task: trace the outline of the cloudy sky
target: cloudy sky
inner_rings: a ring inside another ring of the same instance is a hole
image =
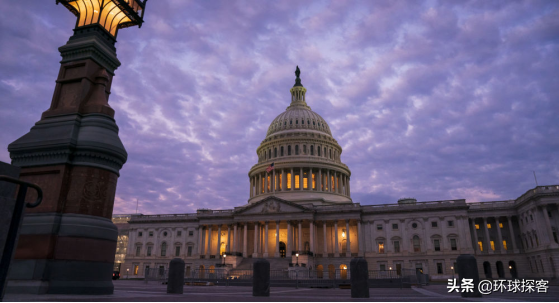
[[[352,171],[351,184],[353,201],[363,204],[395,203],[399,197],[414,197],[420,201],[466,198],[468,202],[514,199],[535,186],[534,170],[540,185],[559,184],[559,1],[552,1],[232,1],[148,1],[143,28],[125,28],[118,34],[117,52],[122,65],[115,73],[110,103],[115,110],[121,138],[130,156],[119,177],[114,213],[134,213],[137,198],[141,214],[194,212],[199,208],[227,209],[247,203],[249,189],[248,170],[257,162],[256,149],[264,138],[270,122],[289,105],[295,66],[300,65],[302,83],[307,89],[307,100],[312,109],[326,119],[343,150],[342,159]],[[0,161],[9,162],[8,144],[26,133],[50,104],[60,61],[58,49],[71,37],[76,17],[54,1],[0,1]]]

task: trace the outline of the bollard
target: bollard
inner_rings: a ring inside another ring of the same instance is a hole
[[[367,261],[363,258],[355,258],[351,260],[350,265],[351,294],[351,298],[369,298],[368,272],[368,265]]]
[[[473,255],[461,255],[456,259],[457,263],[458,279],[457,284],[460,285],[464,279],[473,279],[473,292],[461,292],[461,297],[481,297],[482,295],[479,291],[478,287],[479,283],[479,277],[476,259]]]
[[[183,294],[185,263],[181,258],[175,258],[170,261],[168,275],[167,293],[178,294]]]
[[[269,297],[270,293],[270,265],[269,261],[263,259],[259,259],[253,262],[253,296],[262,296]]]

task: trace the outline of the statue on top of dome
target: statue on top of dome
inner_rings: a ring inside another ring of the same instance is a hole
[[[300,74],[300,70],[298,66],[297,65],[295,73],[296,77],[296,82],[294,86],[295,87],[299,86],[302,87],[303,85],[301,83],[301,79],[299,78]]]
[[[300,70],[298,66],[297,65],[295,73],[297,79],[298,77],[299,79],[300,74]]]

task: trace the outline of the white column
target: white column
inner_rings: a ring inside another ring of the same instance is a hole
[[[323,257],[328,257],[327,240],[327,222],[325,221],[323,221],[323,237],[324,242],[323,244],[324,248],[323,253]]]
[[[264,191],[265,193],[269,193],[270,191],[268,189],[269,184],[268,183],[268,173],[266,172],[264,177],[265,179]]]
[[[203,249],[203,233],[204,229],[203,226],[199,226],[198,229],[198,243],[197,250],[198,255],[202,255]]]
[[[231,225],[226,226],[228,227],[227,240],[226,248],[226,252],[231,252],[231,244],[230,246],[231,240]]]
[[[294,189],[294,179],[295,181],[294,175],[294,171],[292,167],[291,169],[291,189],[289,190],[293,191]]]
[[[473,231],[474,241],[474,252],[480,252],[478,242],[478,236],[476,227],[475,218],[472,218]]]
[[[314,244],[314,222],[312,221],[311,220],[309,224],[310,234],[310,251],[314,253],[313,254],[315,253]]]
[[[238,229],[237,224],[234,224],[234,229],[233,234],[234,232],[233,245],[233,250],[234,252],[238,252],[239,251],[238,247],[239,243],[238,234]]]
[[[279,248],[279,239],[280,229],[279,231],[280,224],[280,220],[276,221],[276,238],[275,236],[276,243],[274,256],[276,257],[280,257]]]
[[[301,251],[305,248],[302,245],[302,221],[299,221],[298,224],[298,251]]]
[[[248,246],[247,248],[248,240],[248,223],[244,223],[243,230],[244,228],[243,247],[243,257],[247,257],[248,255]]]
[[[299,179],[300,186],[300,190],[303,190],[303,168],[300,168],[300,181]]]
[[[216,247],[217,251],[216,255],[220,256],[221,254],[221,225],[218,225],[218,232],[217,245]]]
[[[276,183],[277,183],[275,179],[275,169],[273,169],[272,172],[272,188],[271,188],[273,193],[275,193],[276,189]]]
[[[545,238],[544,243],[548,244],[550,247],[555,248],[559,246],[555,241],[553,237],[552,227],[551,226],[547,209],[547,206],[542,206],[542,208],[541,208],[545,223],[545,235],[544,233]]]
[[[361,222],[359,219],[357,222],[357,230],[358,236],[357,234],[358,248],[358,252],[359,256],[363,256],[363,245],[362,241],[363,239],[361,226]]]
[[[507,251],[505,251],[503,246],[503,242],[500,225],[499,217],[495,217],[495,226],[497,230],[499,244],[498,246],[499,250],[501,253],[505,253]]]
[[[318,168],[317,177],[317,191],[323,191],[321,190],[322,184],[322,177],[321,173],[322,169],[320,168]]]
[[[491,250],[490,241],[491,241],[490,238],[489,232],[487,226],[487,217],[483,217],[483,227],[485,232],[486,242],[486,251],[488,251],[488,253],[492,254],[494,253],[492,249]]]
[[[292,246],[292,229],[291,222],[289,221],[287,221],[287,250],[286,255],[287,257],[291,257],[292,255],[292,253],[291,253],[293,249]],[[293,181],[293,178],[292,179]]]
[[[264,256],[262,257],[267,258],[268,256],[268,232],[269,222],[267,221],[265,221],[265,226],[264,243]]]
[[[511,216],[507,216],[507,222],[509,229],[509,233],[512,244],[512,249],[510,250],[518,250],[518,248],[516,244],[515,235],[513,229],[512,221],[512,217]]]
[[[327,170],[327,180],[326,184],[328,184],[327,188],[328,186],[328,188],[327,192],[331,192],[332,190],[331,181],[330,174],[330,170]]]
[[[254,243],[253,258],[259,257],[258,256],[258,222],[255,222],[254,229]]]
[[[282,184],[281,189],[282,191],[286,191],[287,190],[287,186],[286,175],[285,169],[280,170],[282,171]],[[279,248],[278,249],[279,251]]]
[[[338,235],[338,223],[336,219],[334,222],[334,227],[335,245],[334,256],[337,257],[339,257],[339,252]]]
[[[211,253],[211,237],[212,227],[210,224],[208,227],[207,248],[206,253],[207,259],[211,258],[210,257]]]
[[[348,175],[348,180],[347,184],[348,190],[348,194],[346,195],[350,196],[350,178]]]
[[[346,219],[346,238],[347,236],[346,245],[346,257],[351,257],[350,233],[349,226],[349,221],[350,220]]]

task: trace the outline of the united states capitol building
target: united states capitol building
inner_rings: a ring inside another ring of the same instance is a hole
[[[267,258],[273,269],[287,269],[292,265],[326,272],[349,267],[350,259],[363,256],[368,262],[370,270],[391,270],[414,269],[430,275],[432,279],[446,279],[454,275],[456,258],[461,254],[474,254],[477,259],[480,277],[504,278],[527,277],[554,278],[559,270],[559,248],[557,231],[559,227],[559,186],[536,186],[514,200],[487,202],[467,202],[463,199],[419,202],[411,198],[384,205],[361,205],[351,201],[351,169],[341,161],[342,148],[333,136],[327,122],[307,104],[306,93],[297,70],[296,84],[290,89],[291,101],[287,109],[272,121],[264,139],[256,150],[258,161],[248,172],[249,198],[247,203],[229,210],[198,209],[197,213],[149,215],[115,215],[113,220],[119,227],[120,233],[116,261],[121,274],[141,278],[148,268],[167,268],[171,259],[178,257],[186,261],[186,274],[195,269],[212,269],[226,264],[227,268],[250,268],[254,258]]]

